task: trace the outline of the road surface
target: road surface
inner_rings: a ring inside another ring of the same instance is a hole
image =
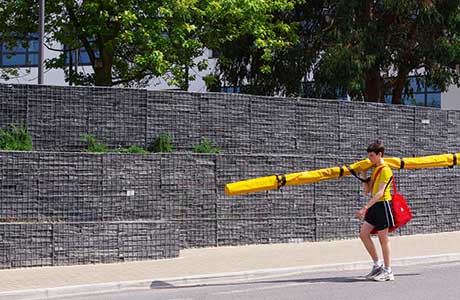
[[[366,270],[319,273],[307,273],[275,278],[263,279],[240,283],[225,283],[206,286],[180,287],[172,287],[139,291],[126,291],[115,293],[76,297],[67,297],[61,299],[70,300],[206,300],[210,299],[229,300],[281,300],[332,299],[337,300],[341,299],[360,300],[402,300],[415,299],[456,300],[460,299],[460,289],[458,281],[460,277],[460,262],[444,264],[420,265],[394,268],[395,282],[379,282],[367,281],[362,277]]]

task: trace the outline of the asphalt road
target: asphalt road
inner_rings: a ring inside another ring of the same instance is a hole
[[[460,275],[460,263],[455,263],[431,265],[420,265],[394,268],[395,282],[378,282],[366,281],[362,276],[367,270],[329,273],[312,273],[298,274],[294,276],[265,279],[250,282],[238,283],[227,283],[205,286],[183,287],[173,287],[140,291],[127,291],[111,294],[105,294],[89,296],[61,298],[67,300],[206,300],[210,299],[229,300],[241,300],[245,299],[256,300],[298,300],[313,299],[317,300],[326,299],[377,300],[381,299],[402,300],[414,299],[427,300],[433,299],[440,300],[458,300],[460,296],[460,288],[458,282]]]

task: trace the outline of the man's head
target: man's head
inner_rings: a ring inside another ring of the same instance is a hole
[[[384,154],[384,147],[382,143],[378,141],[376,141],[369,145],[367,149],[368,155],[369,160],[371,161],[373,165],[375,165],[379,164]]]

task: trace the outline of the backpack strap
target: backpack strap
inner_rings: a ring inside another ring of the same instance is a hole
[[[391,176],[386,185],[384,190],[385,192],[392,181],[393,183],[393,193],[396,194],[398,193],[398,190],[396,188],[396,184],[394,178],[394,176]],[[380,171],[382,171],[383,167],[384,168],[386,167],[384,166],[377,170],[377,172],[375,174],[374,180],[372,184],[373,184],[379,175]]]
[[[386,190],[387,189],[389,184],[392,182],[393,182],[393,187],[395,192],[397,192],[396,187],[394,180],[394,176],[391,176],[391,177],[387,183],[384,190]],[[383,166],[378,169],[377,170],[374,176],[373,181],[373,183],[374,185],[375,181],[382,170],[384,168],[389,166],[385,165]]]
[[[397,194],[397,188],[395,182],[395,180],[393,180],[392,184],[393,188],[394,194]],[[393,177],[391,178],[395,179]]]
[[[393,188],[395,193],[397,193],[396,186],[394,180],[394,176],[391,176],[391,177],[385,187],[385,190],[384,191],[387,189],[391,181],[393,184]]]
[[[386,165],[383,166],[378,169],[377,170],[374,176],[373,181],[374,183],[380,173],[385,166],[386,168]]]

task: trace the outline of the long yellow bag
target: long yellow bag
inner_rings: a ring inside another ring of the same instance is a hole
[[[367,170],[373,166],[368,158],[354,163],[348,166],[336,167],[301,172],[282,175],[275,175],[251,179],[227,184],[226,183],[225,190],[226,195],[236,195],[247,194],[262,191],[278,189],[283,186],[287,186],[313,183],[325,180],[334,179],[353,174],[356,176],[359,172]],[[459,164],[460,153],[444,154],[419,157],[401,158],[390,157],[383,160],[393,169],[418,169],[442,167],[452,167]]]

